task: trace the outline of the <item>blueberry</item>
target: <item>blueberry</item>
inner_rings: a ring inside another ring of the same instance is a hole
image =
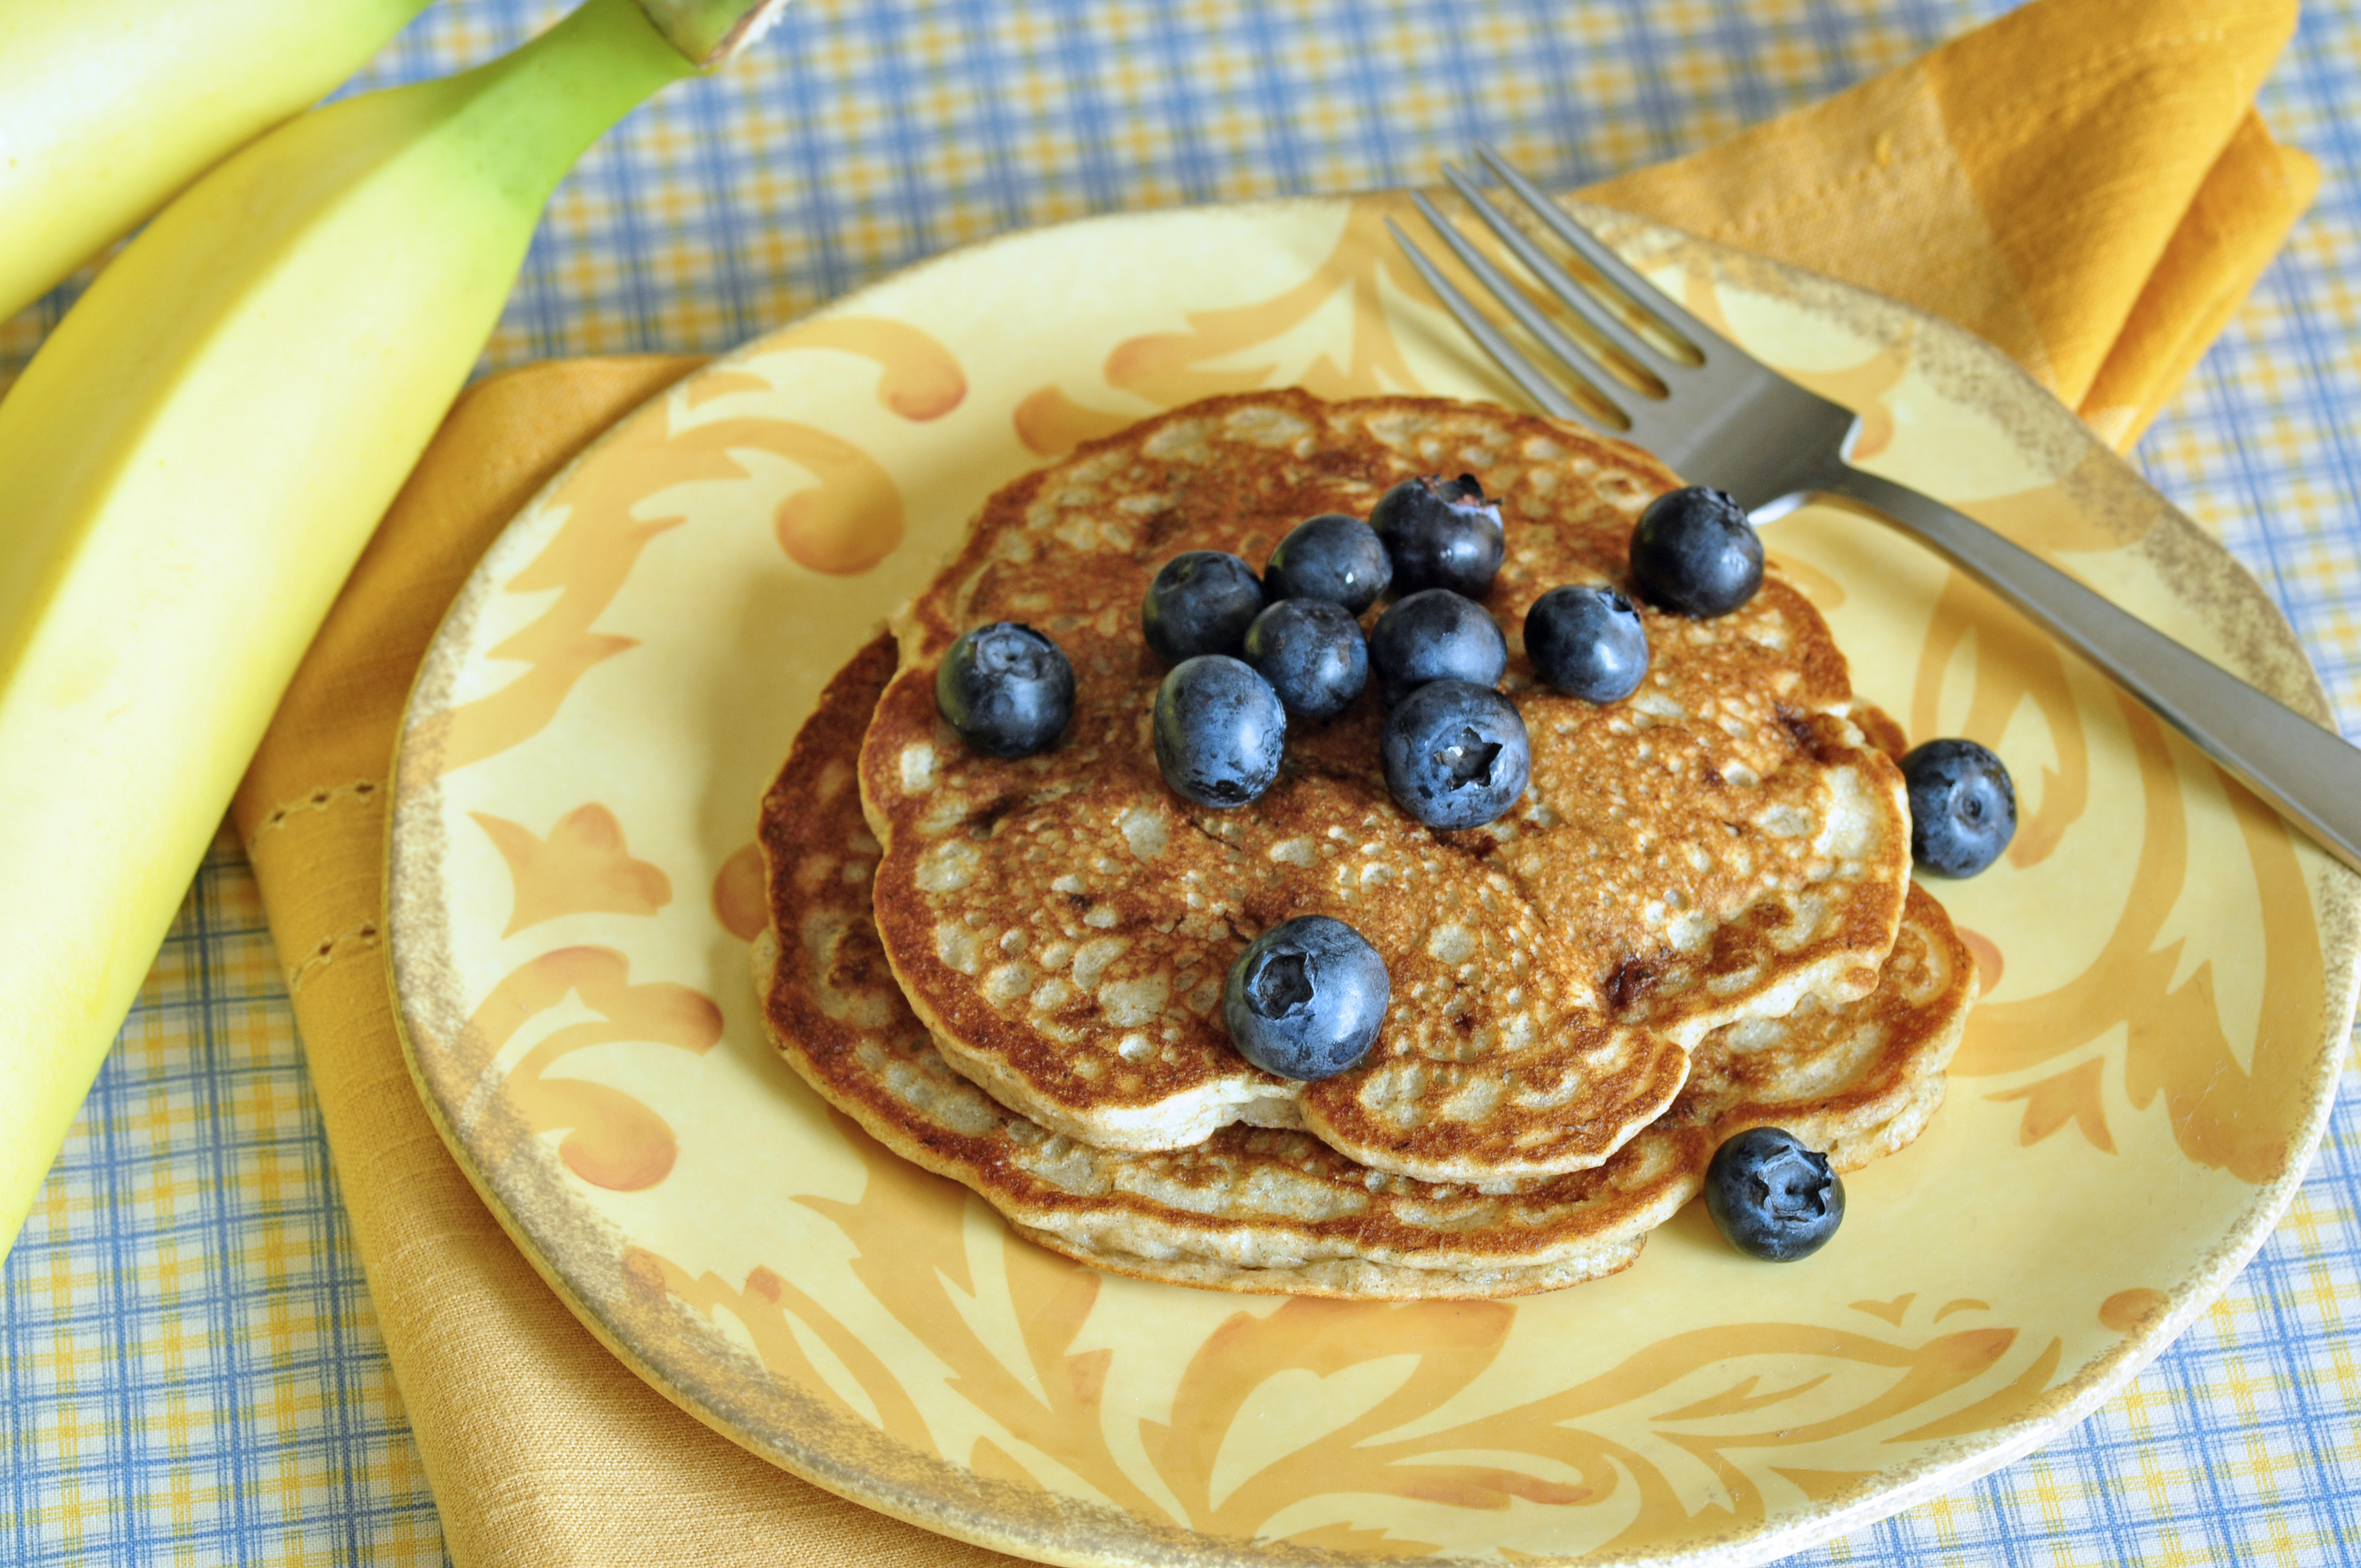
[[[1432,476],[1403,481],[1382,496],[1371,512],[1370,524],[1381,540],[1392,564],[1393,587],[1406,595],[1438,587],[1479,598],[1488,591],[1504,556],[1504,532],[1499,506],[1486,499],[1475,477],[1464,474],[1455,480]]]
[[[1224,1018],[1235,1047],[1255,1067],[1281,1077],[1305,1081],[1327,1078],[1358,1066],[1375,1042],[1389,1001],[1389,980],[1381,956],[1352,927],[1326,916],[1293,917],[1266,931],[1247,947],[1229,970],[1223,995]]]
[[[1437,680],[1420,686],[1389,715],[1380,740],[1381,760],[1389,789],[1404,810],[1432,829],[1469,828],[1492,821],[1508,810],[1524,791],[1531,771],[1530,741],[1522,718],[1509,699],[1488,687],[1455,680]]]
[[[1386,704],[1392,707],[1422,683],[1451,678],[1489,687],[1500,679],[1506,668],[1508,645],[1492,613],[1472,599],[1452,590],[1436,588],[1411,594],[1387,609],[1369,634],[1368,658]]]
[[[1844,1186],[1823,1156],[1807,1149],[1788,1132],[1760,1126],[1722,1142],[1709,1166],[1705,1183],[1706,1204],[1718,1229],[1735,1248],[1752,1256],[1773,1261],[1792,1261],[1812,1255],[1833,1236],[1845,1212]]]
[[[1386,591],[1394,572],[1384,544],[1367,523],[1344,513],[1325,513],[1310,519],[1291,531],[1268,557],[1264,573],[1264,589],[1270,599],[1309,598],[1334,602],[1356,616]]]
[[[1316,719],[1330,718],[1352,703],[1367,685],[1368,667],[1367,646],[1357,621],[1343,606],[1322,599],[1285,599],[1265,609],[1249,629],[1245,644],[1245,660],[1270,684],[1290,718]]]
[[[1928,871],[1949,877],[1970,877],[1987,868],[2010,844],[2017,823],[2012,778],[1999,758],[1985,747],[1965,739],[1938,739],[1912,749],[1901,761],[1912,822],[1912,850],[1915,861]]]
[[[1277,777],[1283,753],[1287,715],[1269,684],[1243,662],[1223,655],[1202,655],[1182,662],[1169,673],[1158,690],[1153,707],[1153,742],[1163,778],[1175,792],[1195,804],[1219,809],[1234,808],[1258,798]]]
[[[1691,487],[1658,496],[1643,511],[1631,541],[1630,560],[1634,583],[1649,601],[1694,618],[1713,618],[1738,609],[1752,598],[1763,581],[1763,554],[1761,542],[1745,511],[1730,494],[1703,487]]]
[[[1650,665],[1646,634],[1639,612],[1622,594],[1609,587],[1567,586],[1544,593],[1527,612],[1523,628],[1526,651],[1539,678],[1569,696],[1598,704],[1620,702],[1636,690]]]
[[[1237,655],[1248,627],[1266,604],[1262,587],[1246,562],[1235,554],[1194,550],[1174,556],[1159,570],[1142,603],[1142,631],[1151,650],[1169,665],[1203,654]]]
[[[954,642],[939,666],[934,686],[939,713],[971,748],[996,758],[1012,759],[1044,751],[1057,741],[1072,716],[1076,684],[1070,662],[1056,643],[1029,627],[1016,622],[1000,622],[969,630]]]

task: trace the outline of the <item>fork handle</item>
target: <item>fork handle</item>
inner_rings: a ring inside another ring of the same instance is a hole
[[[2125,611],[2053,566],[1952,508],[1890,479],[1843,464],[1814,488],[1817,493],[1885,519],[1931,548],[2060,639],[2190,739],[2200,750],[2303,828],[2348,867],[2361,872],[2361,751]]]

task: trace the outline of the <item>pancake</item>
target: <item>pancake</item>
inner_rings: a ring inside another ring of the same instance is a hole
[[[1911,861],[1900,773],[1854,727],[1846,666],[1816,610],[1774,573],[1747,607],[1709,622],[1645,611],[1653,670],[1631,700],[1601,708],[1535,685],[1519,636],[1526,607],[1561,583],[1624,581],[1630,529],[1645,502],[1679,481],[1646,455],[1556,421],[1418,398],[1332,403],[1284,390],[1213,400],[1150,420],[999,491],[960,554],[895,620],[900,660],[862,747],[859,776],[870,824],[885,850],[875,883],[876,918],[893,972],[951,1064],[1026,1118],[1090,1146],[1137,1151],[1191,1147],[1230,1123],[1304,1130],[1358,1165],[1432,1182],[1527,1180],[1596,1167],[1672,1103],[1687,1072],[1687,1049],[1726,1024],[1866,995],[1896,935]],[[1280,780],[1256,804],[1228,813],[1190,806],[1162,784],[1148,735],[1160,667],[1137,631],[1138,604],[1155,570],[1184,549],[1231,550],[1257,565],[1297,521],[1327,510],[1361,514],[1403,477],[1473,471],[1504,508],[1508,556],[1487,602],[1510,638],[1508,688],[1533,738],[1532,784],[1509,817],[1469,832],[1431,832],[1397,808],[1382,781],[1375,692],[1331,721],[1291,726]],[[1353,924],[1386,960],[1394,1004],[1371,1058],[1355,1072],[1304,1085],[1258,1072],[1232,1050],[1219,1015],[1221,982],[1244,943],[1279,919],[1312,912]],[[1078,677],[1075,718],[1056,748],[1013,762],[969,751],[935,714],[934,669],[959,633],[1000,619],[1026,621],[1060,641]]]
[[[1871,996],[1828,1007],[1808,999],[1781,1019],[1732,1025],[1699,1041],[1686,1086],[1670,1110],[1596,1169],[1492,1190],[1418,1181],[1362,1168],[1305,1133],[1227,1125],[1193,1148],[1141,1154],[1095,1149],[1008,1111],[950,1066],[900,992],[877,935],[869,885],[881,855],[857,799],[854,761],[873,706],[897,663],[893,643],[879,638],[832,681],[763,802],[761,828],[770,921],[752,959],[773,1044],[821,1096],[897,1155],[973,1189],[1033,1241],[1092,1266],[1158,1281],[1239,1291],[1376,1299],[1501,1297],[1554,1288],[1619,1271],[1636,1259],[1647,1234],[1696,1193],[1719,1141],[1753,1125],[1782,1124],[1849,1171],[1910,1142],[1935,1108],[1974,992],[1974,965],[1934,899],[1914,888],[1900,933]]]

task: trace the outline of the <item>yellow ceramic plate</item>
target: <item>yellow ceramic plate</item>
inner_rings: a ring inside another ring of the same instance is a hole
[[[1771,1267],[1735,1255],[1694,1204],[1617,1278],[1510,1303],[1382,1305],[1225,1296],[1098,1276],[1016,1239],[965,1190],[906,1167],[826,1108],[765,1046],[746,958],[761,911],[756,803],[825,680],[951,547],[987,493],[1079,440],[1207,393],[1294,382],[1332,397],[1397,390],[1509,397],[1389,248],[1379,195],[1112,218],[1010,237],[912,269],[708,367],[620,424],[523,511],[474,574],[426,660],[404,729],[391,849],[392,959],[414,1074],[455,1154],[527,1254],[595,1333],[658,1388],[733,1440],[843,1495],[949,1534],[1066,1563],[1358,1563],[1403,1558],[1726,1563],[1766,1560],[1965,1482],[2079,1420],[2182,1328],[2259,1245],[2290,1198],[2326,1116],[2356,975],[2356,883],[2142,711],[1938,561],[1873,525],[1807,510],[1770,528],[1773,558],[1828,615],[1862,690],[1921,737],[1966,733],[2013,765],[2023,818],[2006,861],[1940,893],[1978,954],[1986,983],[1941,1113],[1917,1146],[1850,1179],[1844,1232],[1808,1264]],[[2293,635],[2250,578],[1993,351],[1927,317],[1837,286],[1623,221],[1618,242],[1752,351],[1866,414],[1865,460],[1966,509],[2302,708],[2324,711]]]

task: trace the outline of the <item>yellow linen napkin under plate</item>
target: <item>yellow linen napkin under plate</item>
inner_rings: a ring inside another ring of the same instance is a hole
[[[931,1535],[833,1497],[742,1451],[677,1409],[598,1346],[512,1246],[440,1144],[402,1065],[380,950],[385,779],[410,679],[441,615],[482,551],[545,480],[603,428],[697,362],[653,356],[545,363],[485,381],[461,400],[380,528],[287,696],[234,806],[282,959],[360,1258],[455,1563],[519,1568],[586,1563],[981,1564],[1012,1560]],[[1954,320],[2007,350],[2117,445],[2129,445],[2224,323],[2309,200],[2318,176],[2308,157],[2273,143],[2250,107],[2255,89],[2294,26],[2294,6],[2278,0],[2041,0],[1898,70],[1703,153],[1622,177],[1587,196],[1893,295]]]

